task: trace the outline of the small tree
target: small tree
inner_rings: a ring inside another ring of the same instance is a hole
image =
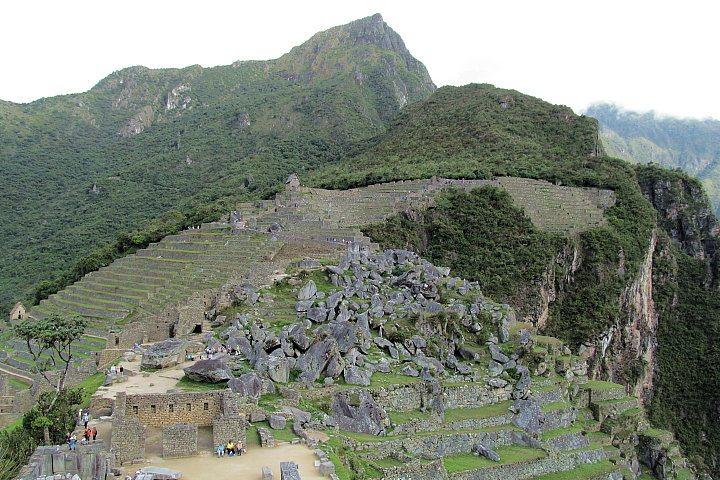
[[[65,382],[73,357],[72,344],[82,336],[87,324],[86,320],[79,317],[67,317],[54,314],[41,319],[26,319],[15,325],[14,329],[16,334],[25,341],[28,349],[33,358],[36,371],[53,387],[53,391],[42,401],[38,403],[39,414],[34,420],[34,426],[43,428],[44,440],[46,444],[50,444],[50,424],[52,420],[51,413],[62,393],[65,389]]]

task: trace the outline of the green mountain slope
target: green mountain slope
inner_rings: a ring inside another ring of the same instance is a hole
[[[174,208],[184,212],[169,223],[182,227],[214,216],[212,204],[219,199],[258,198],[290,172],[307,170],[334,158],[355,142],[382,132],[388,119],[407,104],[427,97],[435,88],[424,66],[411,56],[398,35],[377,15],[319,33],[277,60],[238,62],[227,66],[153,70],[135,66],[111,74],[85,93],[43,99],[24,105],[0,102],[0,162],[3,167],[0,189],[2,198],[1,221],[6,227],[0,233],[0,303],[6,308],[10,301],[29,296],[30,286],[72,265],[88,249],[113,239],[118,232],[131,229]]]
[[[720,121],[708,119],[704,120],[684,119],[658,116],[653,112],[641,113],[621,110],[617,106],[609,104],[597,104],[588,108],[586,114],[597,118],[601,125],[602,142],[610,155],[638,163],[654,163],[669,168],[678,168],[701,180],[710,197],[716,212],[720,211]]]

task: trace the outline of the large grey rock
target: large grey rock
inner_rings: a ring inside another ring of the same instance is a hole
[[[269,424],[272,429],[282,429],[286,428],[287,422],[285,417],[281,415],[275,414],[271,414],[268,418]]]
[[[228,387],[234,392],[257,400],[263,394],[263,383],[261,378],[255,372],[251,372],[242,375],[239,377],[232,379],[228,382]]]
[[[316,323],[321,323],[325,322],[328,318],[328,309],[322,306],[318,306],[316,307],[312,307],[308,309],[307,314],[307,318]]]
[[[491,358],[497,362],[503,364],[507,363],[510,359],[503,353],[501,351],[498,346],[494,344],[490,344],[489,347]]]
[[[344,371],[344,378],[346,383],[352,385],[369,386],[371,382],[371,377],[369,372],[357,366],[353,365],[346,365]]]
[[[316,285],[313,280],[309,280],[300,290],[298,293],[298,300],[309,300],[315,297],[317,293],[317,289]]]
[[[502,374],[504,370],[503,365],[493,360],[491,360],[488,365],[488,370],[490,375],[494,377],[496,377]]]
[[[375,401],[370,393],[364,390],[350,391],[347,390],[336,393],[333,397],[331,408],[332,412],[333,421],[340,429],[358,433],[363,433],[377,435],[384,432],[385,428],[389,423],[387,414],[381,406]]]
[[[523,430],[532,434],[538,434],[543,420],[543,416],[540,405],[535,399],[530,398],[528,399],[519,399],[515,401],[513,408],[517,413],[514,419],[514,423]]]
[[[296,324],[289,330],[288,337],[299,350],[303,351],[307,350],[310,345],[310,340],[303,325],[301,324]]]
[[[186,377],[194,381],[212,383],[218,383],[230,380],[233,376],[224,359],[222,358],[218,358],[216,359],[212,359],[200,360],[190,366],[183,368]]]
[[[339,291],[332,294],[327,298],[325,302],[328,309],[333,310],[338,306],[343,297],[343,291]]]
[[[287,383],[289,380],[290,366],[288,358],[274,355],[267,356],[267,371],[268,375],[273,381],[281,383]]]
[[[151,345],[146,349],[142,357],[141,364],[141,368],[156,369],[161,369],[176,365],[184,361],[186,352],[187,341],[179,339],[168,339]]]
[[[295,367],[300,373],[298,380],[302,382],[306,382],[311,383],[317,380],[325,369],[330,359],[340,355],[337,346],[337,342],[332,338],[323,338],[315,341],[304,354],[299,357]]]
[[[408,376],[414,377],[418,377],[420,374],[418,370],[412,366],[408,364],[407,364],[401,369],[401,373]]]
[[[500,462],[500,457],[497,452],[482,444],[478,443],[478,444],[474,445],[472,451],[477,455],[485,457],[494,462]]]

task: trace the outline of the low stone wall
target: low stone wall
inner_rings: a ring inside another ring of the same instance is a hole
[[[406,452],[412,456],[428,459],[439,459],[445,456],[470,452],[475,444],[479,443],[494,447],[516,443],[515,430],[501,430],[494,432],[451,432],[444,434],[420,435],[394,439],[388,436],[388,441],[362,443],[346,440],[351,448],[369,451],[364,456],[371,459],[380,459],[394,456],[399,452]]]
[[[192,456],[197,454],[198,447],[197,443],[198,429],[197,425],[183,424],[177,424],[164,426],[162,432],[162,457],[173,457]]]
[[[556,451],[567,451],[585,447],[589,445],[589,440],[580,432],[576,432],[572,433],[568,433],[556,436],[546,441],[545,445],[549,448]]]
[[[521,480],[556,472],[571,470],[582,464],[593,463],[605,459],[607,455],[603,449],[597,449],[556,456],[558,457],[548,457],[533,461],[513,464],[508,464],[475,470],[453,473],[453,480],[503,480],[512,479]]]
[[[90,445],[78,445],[76,451],[70,451],[67,446],[42,446],[37,448],[30,458],[28,465],[22,468],[18,475],[16,480],[35,480],[40,477],[61,475],[63,479],[66,474],[77,475],[83,480],[102,480],[114,478],[110,471],[114,466],[114,460],[102,441],[97,441]]]
[[[492,388],[478,383],[469,383],[441,387],[445,406],[449,409],[456,408],[474,408],[509,400],[512,392],[512,387],[502,388]],[[431,395],[426,385],[422,381],[408,385],[397,385],[378,389],[372,392],[376,401],[387,410],[403,412],[421,409],[422,406],[430,403]]]
[[[509,400],[512,392],[512,387],[500,388],[494,388],[475,383],[469,383],[466,385],[448,386],[443,388],[443,393],[445,401],[445,408],[449,409],[456,408],[473,408],[480,407]]]
[[[246,429],[248,425],[245,417],[237,416],[222,416],[217,418],[213,422],[213,445],[226,444],[230,439],[245,446],[247,446],[247,442]]]
[[[568,408],[566,409],[559,409],[546,412],[543,413],[544,419],[540,429],[543,432],[559,428],[564,428],[573,424],[577,418],[578,412],[575,408]]]
[[[449,477],[445,469],[441,460],[437,460],[425,464],[417,463],[413,463],[398,467],[383,469],[383,479],[388,480],[447,480]]]

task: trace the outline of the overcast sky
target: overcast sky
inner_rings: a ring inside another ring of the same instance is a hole
[[[717,59],[719,2],[606,0],[600,2],[539,0],[465,1],[308,1],[245,1],[183,0],[61,1],[14,0],[0,2],[0,44],[2,48],[0,99],[25,103],[41,97],[87,90],[112,71],[135,64],[151,67],[213,66],[238,60],[276,58],[318,31],[378,12],[404,39],[411,52],[426,65],[436,85],[460,85],[472,82],[485,82],[535,95],[552,102],[568,105],[579,111],[595,101],[613,101],[627,108],[688,117],[720,117],[720,63]]]

